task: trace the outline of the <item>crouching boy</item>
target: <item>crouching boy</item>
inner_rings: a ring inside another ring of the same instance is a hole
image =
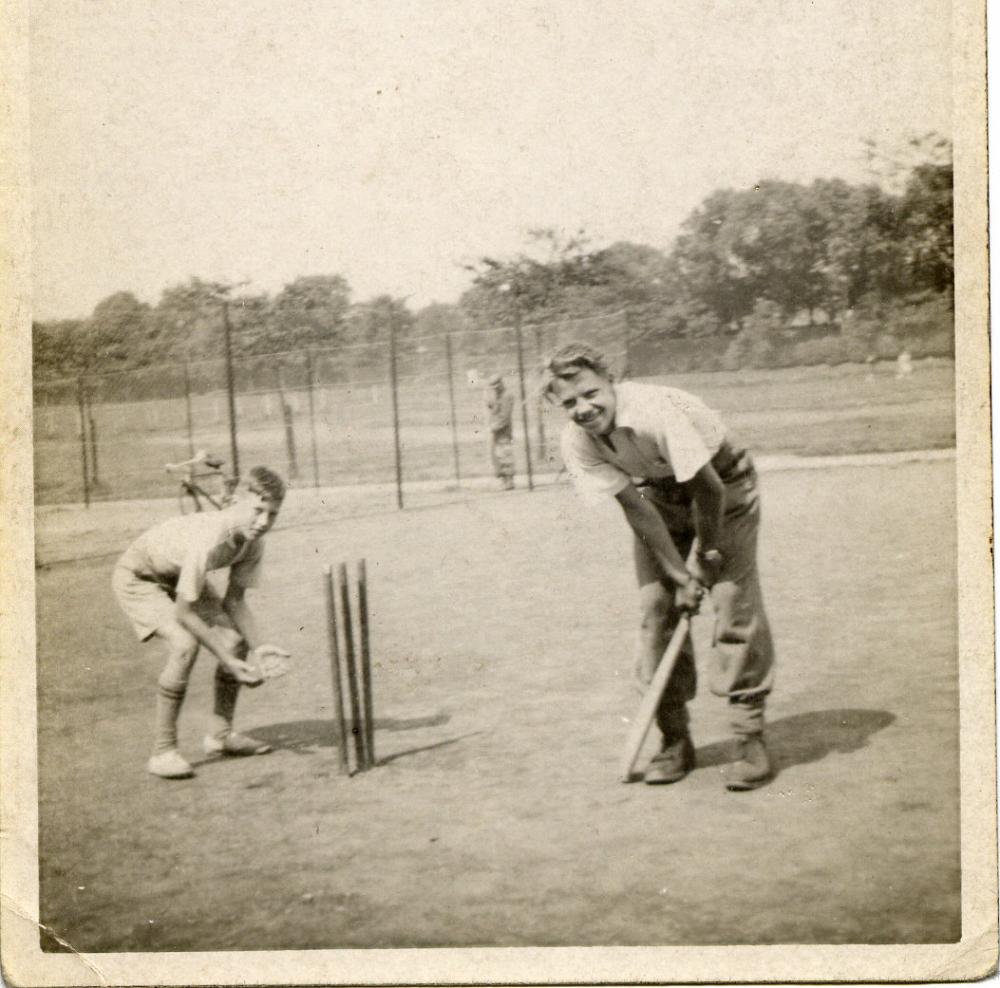
[[[233,721],[240,685],[257,686],[263,681],[259,671],[246,660],[252,648],[260,657],[289,655],[275,646],[261,645],[254,619],[245,600],[245,591],[258,583],[265,536],[275,522],[286,491],[282,478],[266,467],[252,468],[243,496],[227,509],[171,518],[141,534],[117,561],[112,578],[112,590],[141,642],[156,638],[166,651],[166,660],[158,681],[153,752],[146,766],[149,772],[166,780],[193,776],[192,766],[178,751],[177,722],[198,650],[204,646],[217,660],[214,683],[214,709],[210,729],[202,744],[207,755],[251,755],[269,752],[269,745],[233,731]],[[229,580],[224,596],[219,597],[207,581],[208,572],[229,569]]]

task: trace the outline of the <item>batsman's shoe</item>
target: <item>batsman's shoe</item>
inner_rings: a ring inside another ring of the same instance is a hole
[[[652,758],[644,774],[644,783],[649,784],[669,784],[681,781],[695,766],[695,750],[690,735],[685,735],[682,739],[665,744],[661,752]]]
[[[190,763],[174,748],[151,756],[147,764],[147,771],[151,774],[166,779],[180,779],[192,777],[195,773]]]
[[[231,733],[220,739],[210,735],[206,735],[203,741],[203,749],[207,755],[247,756],[266,754],[272,750],[270,745],[257,739],[236,733]]]
[[[738,738],[739,748],[737,761],[727,766],[725,770],[725,787],[731,791],[743,791],[755,789],[770,780],[773,775],[773,768],[762,735],[750,735]]]

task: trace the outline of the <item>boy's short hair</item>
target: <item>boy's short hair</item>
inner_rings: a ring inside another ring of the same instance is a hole
[[[551,352],[542,364],[540,394],[551,401],[553,384],[558,380],[569,379],[576,376],[581,370],[588,369],[610,381],[615,379],[608,365],[606,356],[595,348],[585,343],[571,342]]]
[[[276,472],[265,466],[255,466],[249,471],[247,487],[267,497],[274,502],[282,502],[285,496],[286,490],[285,482]]]

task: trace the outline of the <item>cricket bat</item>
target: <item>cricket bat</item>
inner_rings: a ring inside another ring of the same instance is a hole
[[[657,707],[676,664],[678,658],[690,631],[690,615],[686,613],[681,616],[662,658],[644,695],[638,712],[634,720],[627,739],[625,751],[621,762],[620,781],[624,783],[635,781],[639,777],[633,774],[635,765],[654,719]]]

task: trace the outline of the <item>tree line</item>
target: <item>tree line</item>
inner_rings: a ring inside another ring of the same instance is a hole
[[[166,288],[154,306],[123,290],[101,301],[87,318],[33,323],[33,355],[36,380],[221,357],[222,319],[229,319],[235,356],[386,342],[392,327],[401,341],[430,334],[483,331],[503,325],[557,321],[626,310],[630,349],[676,370],[779,365],[893,357],[905,347],[915,356],[951,354],[953,346],[953,207],[950,144],[933,134],[909,141],[910,160],[900,161],[871,148],[872,160],[888,168],[889,178],[856,185],[837,179],[818,179],[809,184],[764,179],[750,188],[715,190],[688,216],[669,250],[626,241],[595,249],[583,230],[568,236],[546,228],[530,231],[524,251],[512,257],[483,256],[467,266],[471,284],[456,304],[435,303],[413,312],[403,299],[385,295],[354,303],[348,281],[338,273],[298,277],[277,293],[238,294],[232,285],[195,278]]]

